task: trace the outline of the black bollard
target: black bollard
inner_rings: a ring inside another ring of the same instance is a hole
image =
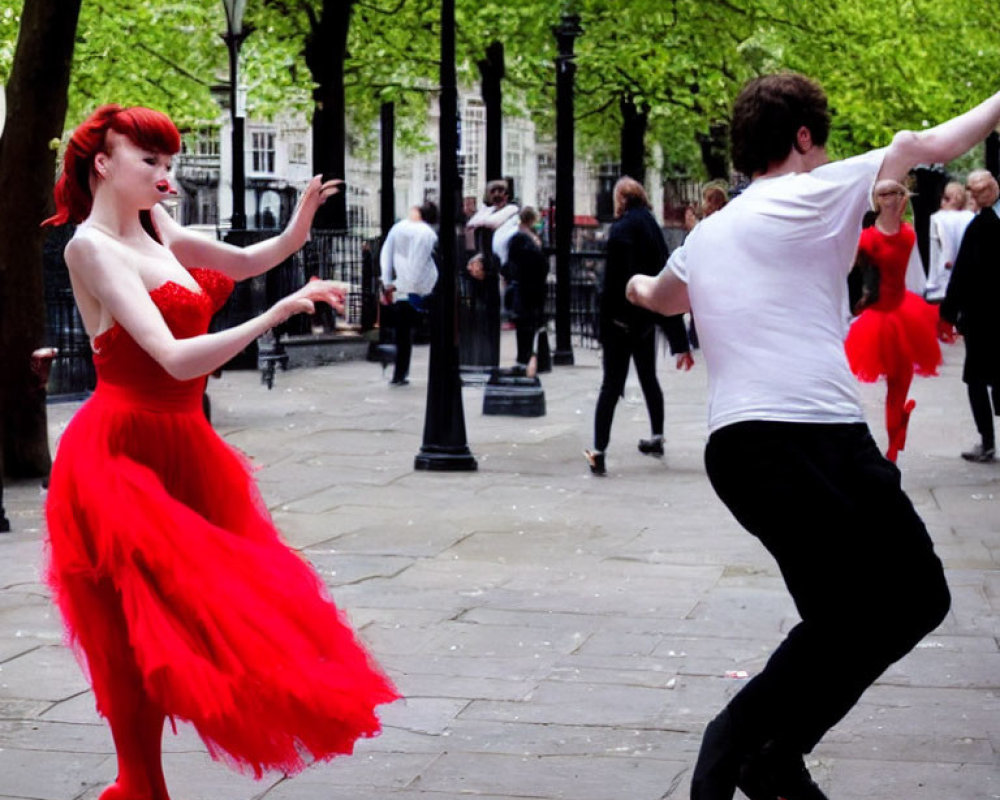
[[[484,390],[483,415],[506,415],[524,417],[537,417],[546,415],[545,394],[538,377],[526,377],[521,368],[499,369],[493,370]]]

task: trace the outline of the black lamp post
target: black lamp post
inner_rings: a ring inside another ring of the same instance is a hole
[[[570,365],[574,363],[571,339],[571,282],[570,257],[574,216],[574,119],[574,80],[576,68],[574,60],[574,41],[582,33],[579,14],[563,13],[560,24],[554,30],[558,45],[558,55],[556,59],[557,113],[556,192],[555,226],[556,270],[556,348],[553,354],[553,364]]]
[[[244,111],[239,95],[238,58],[241,45],[253,29],[250,25],[244,26],[242,21],[246,6],[246,0],[223,0],[227,23],[227,32],[221,35],[227,46],[229,54],[230,86],[230,110],[232,129],[231,141],[232,145],[232,190],[233,196],[231,222],[231,229],[242,230],[246,228],[245,193]]]
[[[454,0],[442,0],[441,22],[440,105],[439,139],[440,149],[440,222],[439,245],[440,267],[432,312],[432,333],[423,443],[415,459],[415,468],[419,470],[452,471],[472,471],[477,469],[477,464],[467,445],[459,370],[456,318],[457,197],[459,186],[457,158],[458,130],[457,84],[455,66],[455,35]]]

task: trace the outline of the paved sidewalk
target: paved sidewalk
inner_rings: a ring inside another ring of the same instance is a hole
[[[580,453],[589,443],[600,372],[597,353],[576,349],[576,365],[542,376],[549,413],[536,419],[482,416],[482,388],[464,389],[466,428],[480,470],[474,473],[425,473],[412,470],[422,437],[428,348],[416,348],[411,387],[389,388],[377,364],[350,363],[278,374],[273,392],[262,386],[256,373],[228,373],[210,385],[216,428],[260,465],[259,480],[278,525],[318,568],[337,599],[408,699],[384,710],[385,733],[359,745],[355,756],[312,768],[297,778],[254,781],[211,761],[189,728],[165,737],[167,779],[176,800],[271,800],[571,798],[575,800],[650,800],[685,797],[702,728],[740,684],[739,671],[753,674],[797,617],[776,570],[765,551],[733,521],[709,487],[703,468],[706,379],[703,362],[682,375],[665,356],[659,365],[667,401],[667,456],[661,461],[638,454],[635,441],[648,434],[644,405],[633,381],[616,413],[606,479],[592,478]],[[960,373],[961,347],[948,347],[941,378],[917,379],[912,392],[918,403],[900,465],[906,486],[935,539],[953,590],[953,610],[941,628],[890,670],[807,759],[811,771],[833,800],[932,800],[1000,797],[1000,466],[965,464],[957,454],[975,439]],[[0,799],[91,800],[116,775],[112,743],[81,673],[61,641],[61,629],[41,581],[42,494],[35,481],[6,487],[13,534],[0,536]],[[881,443],[883,385],[863,387],[863,396]],[[77,406],[49,406],[54,439]],[[512,355],[513,334],[504,334],[504,355]],[[817,689],[837,676],[816,674]]]

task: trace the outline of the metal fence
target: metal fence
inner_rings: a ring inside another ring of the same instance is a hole
[[[331,314],[322,311],[312,317],[297,315],[278,328],[279,337],[331,332],[344,325],[355,331],[369,331],[378,324],[379,274],[377,267],[378,240],[352,231],[314,231],[306,245],[289,259],[263,275],[237,284],[230,298],[212,322],[213,331],[232,326],[263,312],[275,302],[303,285],[312,276],[343,281],[349,285],[344,319],[338,324]],[[47,391],[51,398],[73,398],[92,390],[96,381],[89,340],[75,304],[62,250],[74,231],[71,225],[51,230],[46,240],[43,263],[46,311],[46,345],[59,349],[52,365]],[[578,346],[598,348],[597,314],[599,289],[603,276],[605,253],[596,250],[571,253],[571,333]],[[473,347],[472,336],[494,337],[493,320],[499,320],[499,309],[481,315],[483,299],[472,296],[482,288],[478,282],[466,280],[462,262],[458,284],[460,310],[468,305],[467,323],[459,327],[468,347]],[[219,231],[220,239],[244,247],[279,234],[275,230]],[[258,368],[256,341],[226,365],[230,368]],[[550,270],[546,309],[550,321],[555,319],[555,269]],[[489,303],[499,303],[499,294],[491,295]]]
[[[606,252],[595,250],[570,253],[570,331],[572,339],[577,346],[593,349],[599,349],[599,295],[603,280],[606,261]],[[546,312],[549,319],[554,321],[556,312],[556,285],[553,265],[550,271],[546,307]]]
[[[50,397],[71,399],[90,392],[97,382],[92,360],[90,342],[74,300],[68,272],[63,256],[64,248],[76,228],[72,224],[50,229],[46,236],[43,251],[43,279],[46,314],[44,346],[56,348],[58,352],[52,363],[47,388]]]

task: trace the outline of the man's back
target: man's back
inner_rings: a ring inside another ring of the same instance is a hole
[[[842,344],[847,320],[846,280],[873,182],[881,162],[882,150],[826,165],[807,173],[794,173],[754,181],[738,198],[694,228],[671,267],[686,281],[710,378],[710,429],[745,420],[804,422],[855,422],[863,420],[854,379],[847,366]]]
[[[383,281],[386,285],[393,284],[396,288],[398,294],[405,295],[411,293],[423,295],[430,294],[437,279],[437,270],[432,257],[437,238],[433,229],[423,221],[404,219],[394,225],[384,243],[380,257]]]

